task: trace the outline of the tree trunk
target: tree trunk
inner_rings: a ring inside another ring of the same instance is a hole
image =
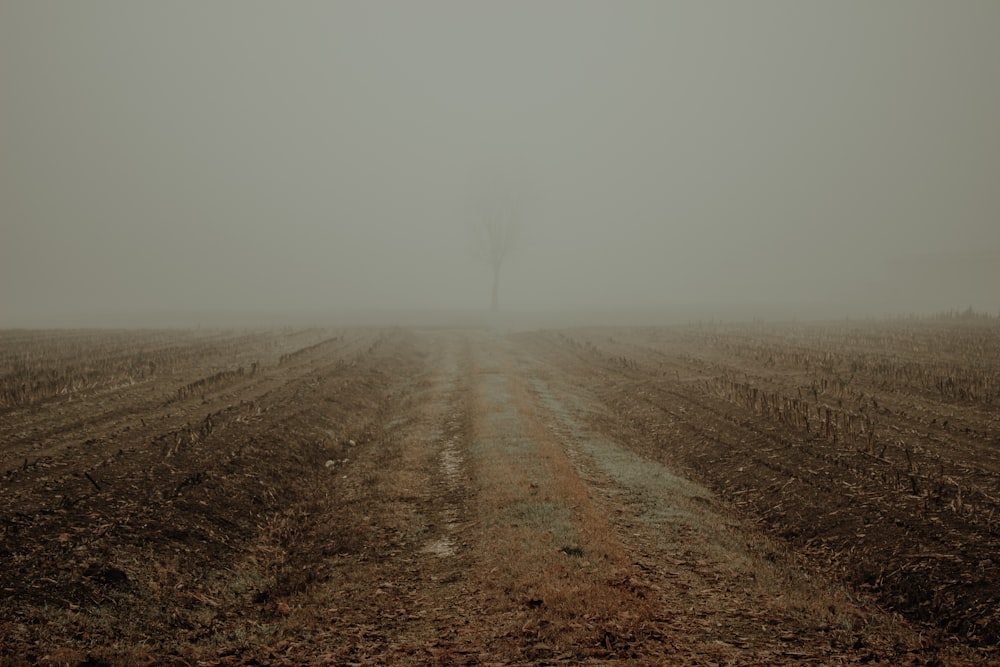
[[[496,313],[499,309],[499,284],[500,268],[497,264],[494,268],[494,275],[492,293],[491,312]]]

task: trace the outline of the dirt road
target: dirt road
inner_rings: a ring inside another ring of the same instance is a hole
[[[984,659],[847,592],[739,518],[707,489],[676,475],[655,457],[640,454],[594,391],[601,375],[583,369],[571,374],[521,339],[482,331],[395,332],[370,345],[357,343],[334,360],[322,347],[302,356],[295,371],[266,370],[244,389],[229,389],[230,416],[171,456],[146,444],[155,433],[117,433],[114,448],[130,454],[111,457],[85,479],[80,474],[56,483],[47,471],[72,461],[73,452],[48,457],[42,469],[9,472],[3,494],[5,574],[0,639],[4,665],[47,661],[52,664],[599,664],[628,659],[636,664],[971,663]],[[99,440],[107,435],[84,430],[74,435]]]
[[[435,490],[412,545],[414,569],[401,578],[391,561],[376,576],[402,599],[416,601],[417,624],[403,624],[400,635],[362,652],[368,658],[389,650],[390,662],[401,661],[400,651],[417,660],[506,663],[628,659],[649,664],[734,662],[747,663],[918,659],[922,648],[919,638],[882,613],[858,603],[827,582],[811,578],[774,544],[742,529],[706,489],[674,475],[659,462],[637,456],[611,435],[586,427],[599,407],[589,392],[508,339],[483,333],[427,335],[438,356],[430,365],[439,369],[421,402],[426,434],[404,441],[404,451],[421,452],[423,477],[400,488]]]

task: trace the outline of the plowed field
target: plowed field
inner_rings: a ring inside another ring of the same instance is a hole
[[[476,330],[295,330],[252,332],[0,332],[0,664],[133,665],[610,664],[981,664],[993,662],[1000,631],[998,422],[995,396],[1000,332],[993,323],[922,321],[828,325],[594,329],[503,334]]]

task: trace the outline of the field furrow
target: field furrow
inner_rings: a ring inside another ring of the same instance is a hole
[[[0,407],[0,560],[0,664],[414,664],[800,664],[982,664],[996,661],[1000,490],[992,451],[997,435],[989,363],[977,351],[995,349],[994,330],[958,331],[951,353],[939,327],[893,329],[869,324],[844,328],[608,329],[503,334],[484,330],[293,330],[239,334],[55,334],[1,337],[0,359],[34,359],[39,372],[57,378],[60,363],[82,369],[87,350],[106,360],[168,352],[175,365],[141,382],[108,390],[121,363],[98,364],[88,386]],[[935,398],[926,388],[943,372],[953,383]]]

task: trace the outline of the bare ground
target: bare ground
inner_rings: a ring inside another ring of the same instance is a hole
[[[685,475],[684,462],[664,453],[665,434],[651,435],[639,420],[623,419],[630,392],[649,384],[543,336],[504,336],[482,331],[383,331],[332,338],[197,395],[176,394],[201,373],[177,379],[163,391],[97,393],[74,405],[60,399],[3,413],[0,559],[0,664],[604,664],[625,660],[639,664],[981,664],[995,659],[991,649],[961,641],[936,625],[905,619],[808,556],[718,491]],[[693,438],[681,428],[665,437]]]

